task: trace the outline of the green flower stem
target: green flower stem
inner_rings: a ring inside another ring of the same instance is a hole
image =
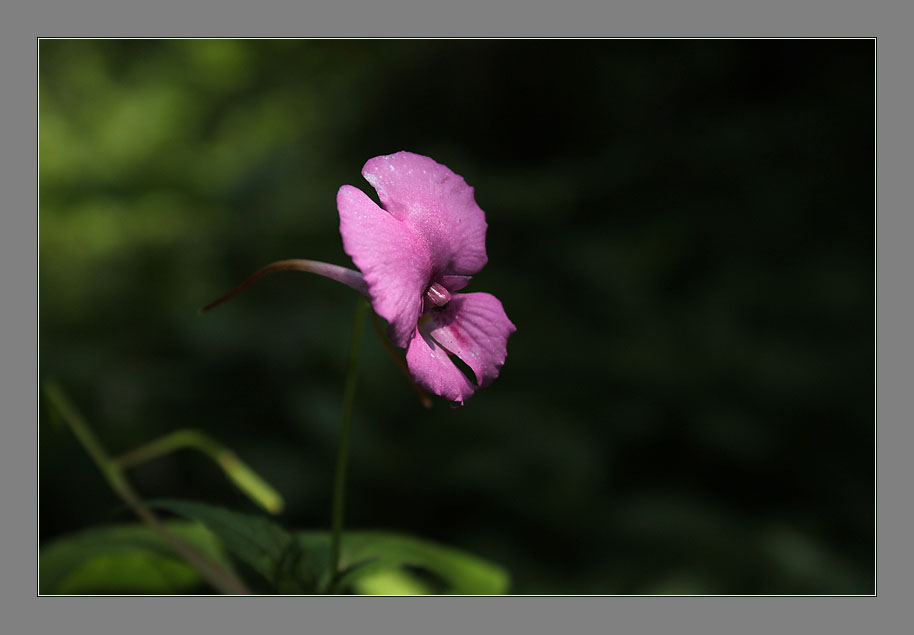
[[[124,475],[120,465],[110,457],[92,430],[57,386],[53,384],[45,384],[44,389],[45,394],[62,420],[68,425],[100,470],[114,491],[134,512],[145,523],[191,565],[198,571],[203,578],[221,592],[229,594],[247,594],[249,589],[228,570],[167,530],[161,521],[143,502]]]
[[[362,338],[365,315],[369,304],[361,297],[357,304],[353,322],[344,394],[342,417],[334,483],[332,505],[332,526],[330,563],[331,579],[335,578],[339,570],[340,551],[342,535],[346,469],[348,458],[352,411],[356,386],[358,360]]]
[[[181,429],[122,455],[113,460],[115,465],[121,468],[131,467],[181,449],[191,449],[199,451],[218,464],[233,483],[252,500],[269,512],[275,514],[283,510],[284,504],[282,496],[233,452],[201,432],[191,429]]]

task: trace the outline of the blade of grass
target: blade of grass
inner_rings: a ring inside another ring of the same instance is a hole
[[[188,449],[199,451],[219,465],[226,475],[237,487],[257,504],[272,514],[278,514],[284,507],[284,500],[280,494],[232,451],[205,434],[193,429],[184,429],[176,431],[113,459],[114,464],[122,469],[135,466],[179,450]]]

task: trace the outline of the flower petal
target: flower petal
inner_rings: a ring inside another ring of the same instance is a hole
[[[406,347],[414,330],[422,308],[422,297],[432,275],[432,269],[426,245],[409,227],[379,207],[362,191],[348,185],[340,188],[336,199],[340,216],[340,230],[345,251],[364,275],[373,309],[390,324],[391,339],[400,347]]]
[[[430,392],[462,405],[475,392],[475,386],[454,363],[450,358],[447,351],[438,345],[432,338],[416,329],[407,349],[406,358],[410,372],[418,385]]]
[[[452,293],[460,290],[466,287],[472,279],[471,276],[459,275],[444,275],[440,277],[440,279],[443,285]]]
[[[427,242],[435,274],[439,276],[446,274],[471,275],[481,270],[487,261],[485,246],[486,221],[484,213],[475,201],[472,187],[468,186],[463,178],[430,158],[408,152],[400,152],[390,155],[375,157],[366,163],[362,172],[363,176],[376,190],[385,209],[408,225]]]
[[[473,370],[479,386],[484,387],[495,379],[505,361],[507,339],[517,329],[505,314],[501,301],[487,293],[453,294],[449,303],[443,310],[426,313],[419,327],[445,349],[457,356]]]

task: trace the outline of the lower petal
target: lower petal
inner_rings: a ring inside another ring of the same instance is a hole
[[[494,381],[505,361],[507,339],[517,329],[505,313],[500,301],[489,293],[469,293],[465,294],[453,294],[449,303],[444,309],[427,313],[423,318],[429,322],[420,326],[436,342],[449,352],[457,356],[473,370],[479,386],[483,387]]]
[[[410,372],[419,386],[432,393],[462,405],[475,392],[475,387],[450,358],[447,351],[431,338],[416,329],[407,349],[406,358]]]

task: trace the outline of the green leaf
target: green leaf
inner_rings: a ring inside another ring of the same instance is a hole
[[[448,546],[407,535],[387,532],[367,531],[346,532],[342,540],[341,571],[331,585],[330,592],[347,590],[367,594],[426,594],[437,593],[460,594],[501,594],[507,591],[510,580],[508,573],[502,568],[481,558]],[[302,532],[297,535],[307,550],[314,550],[329,542],[328,532]]]
[[[301,542],[294,539],[292,535],[280,526],[263,517],[240,513],[207,504],[176,500],[160,500],[147,503],[150,507],[163,509],[201,523],[220,539],[226,550],[261,576],[279,593],[313,593],[316,582],[316,568],[310,553]]]
[[[342,569],[337,575],[327,590],[331,593],[337,594],[342,590],[353,588],[354,584],[361,579],[369,577],[381,571],[387,571],[399,567],[398,563],[388,560],[373,558],[372,559],[362,560]]]
[[[188,564],[158,535],[143,524],[126,524],[93,528],[59,538],[41,549],[39,560],[39,589],[42,594],[91,594],[104,593],[159,594],[185,593],[203,589],[206,585],[197,572]],[[183,521],[173,521],[165,524],[169,531],[226,567],[230,567],[219,543],[211,533],[199,524]]]
[[[353,588],[360,594],[367,595],[424,595],[437,594],[436,585],[429,584],[412,573],[402,568],[390,567],[383,568],[379,566],[366,575],[359,576],[354,582]]]

